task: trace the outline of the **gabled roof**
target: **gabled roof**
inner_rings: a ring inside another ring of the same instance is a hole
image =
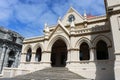
[[[67,12],[68,13],[74,12],[79,15],[83,20],[85,18],[80,14],[79,13],[78,11],[77,11],[72,7],[71,6]]]
[[[69,15],[73,14],[75,18],[75,22],[74,20],[75,23],[80,23],[84,21],[84,17],[80,14],[72,7],[70,7],[66,14],[64,16],[61,21],[64,25],[64,26],[69,25],[68,23],[68,19]]]

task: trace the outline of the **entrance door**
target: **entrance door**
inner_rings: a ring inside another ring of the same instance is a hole
[[[51,61],[51,66],[54,67],[65,67],[66,66],[67,54],[67,47],[64,41],[62,40],[58,40],[53,44],[52,48]]]

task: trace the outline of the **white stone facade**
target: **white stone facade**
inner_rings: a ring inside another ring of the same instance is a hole
[[[107,15],[99,16],[94,16],[90,17],[85,14],[82,17],[76,10],[71,7],[62,19],[58,19],[57,25],[49,26],[45,23],[44,36],[27,39],[24,40],[23,45],[21,59],[21,63],[19,67],[22,70],[27,70],[31,72],[34,71],[49,67],[66,67],[73,72],[78,74],[87,78],[99,80],[119,80],[120,78],[119,76],[120,72],[120,37],[118,36],[120,33],[120,1],[118,0],[113,1],[111,0],[105,0],[106,10]],[[40,53],[40,58],[35,58],[38,48],[40,48],[38,52]]]

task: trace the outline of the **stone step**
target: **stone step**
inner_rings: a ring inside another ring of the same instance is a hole
[[[62,67],[54,67],[52,68],[48,68],[41,70],[37,71],[24,75],[17,76],[13,78],[9,79],[5,78],[7,79],[4,78],[3,80],[89,80],[91,79],[86,79],[83,77],[70,71],[66,68]]]

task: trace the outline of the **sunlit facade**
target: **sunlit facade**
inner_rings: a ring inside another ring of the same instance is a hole
[[[28,73],[34,71],[43,69],[49,67],[65,67],[74,72],[86,78],[94,79],[99,80],[115,80],[113,79],[119,80],[120,78],[119,76],[120,72],[120,61],[119,57],[120,53],[120,36],[119,38],[120,30],[120,1],[118,0],[113,1],[111,0],[105,0],[106,14],[107,15],[97,16],[90,16],[85,13],[84,14],[84,15],[79,14],[75,9],[71,7],[67,12],[62,19],[59,18],[57,23],[55,24],[57,25],[48,26],[50,25],[45,24],[44,32],[44,36],[27,39],[24,40],[23,45],[21,59],[21,63],[19,67],[22,70],[26,73]]]

